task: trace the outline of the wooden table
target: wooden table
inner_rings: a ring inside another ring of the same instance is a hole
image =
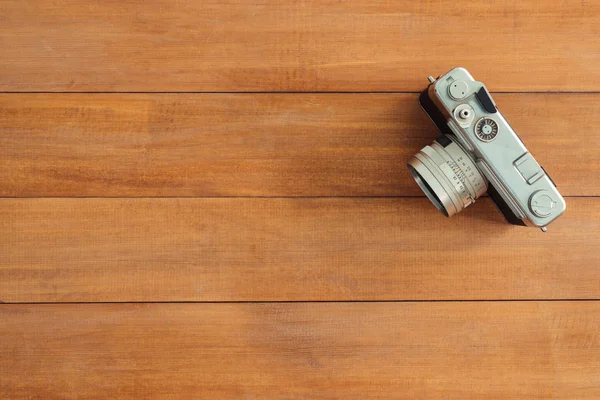
[[[191,0],[174,1],[4,0],[0,6],[0,254],[0,374],[1,399],[369,399],[600,399],[600,1],[387,1]],[[454,66],[464,66],[488,86],[505,115],[567,197],[568,211],[546,232],[507,225],[487,197],[452,219],[444,219],[423,196],[405,168],[409,157],[435,137],[436,130],[418,106],[417,93],[427,85],[426,76],[442,74]]]

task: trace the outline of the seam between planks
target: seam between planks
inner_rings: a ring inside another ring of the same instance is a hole
[[[46,199],[404,199],[423,199],[427,196],[412,196],[408,195],[406,196],[0,196],[0,200],[7,199],[21,199],[25,200]],[[567,198],[578,198],[591,199],[600,198],[600,195],[571,195],[562,197]],[[488,198],[485,195],[480,198]]]
[[[228,301],[179,301],[175,300],[169,301],[93,301],[85,302],[81,301],[73,302],[0,302],[0,307],[14,305],[58,305],[113,304],[284,304],[307,303],[490,303],[545,302],[595,302],[600,301],[600,298],[585,299],[577,298],[561,298],[559,299],[474,299],[456,299],[452,300],[444,299],[414,300],[256,300]]]
[[[228,94],[263,94],[267,95],[272,94],[287,94],[291,95],[314,94],[384,94],[398,95],[403,94],[420,94],[422,91],[0,91],[0,94],[172,94],[176,95],[195,94]],[[579,94],[583,95],[588,94],[595,95],[600,94],[600,91],[524,91],[520,92],[510,91],[492,91],[489,93],[498,94]]]

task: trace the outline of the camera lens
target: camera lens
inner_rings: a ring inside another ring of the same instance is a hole
[[[478,169],[473,161],[464,149],[454,141],[450,140],[448,145],[443,146],[435,140],[431,145],[425,147],[412,158],[408,164],[408,168],[416,182],[436,208],[449,217],[461,211],[471,204],[487,190],[487,181]]]
[[[449,216],[447,211],[442,202],[438,196],[432,188],[413,166],[409,164],[408,166],[411,173],[413,177],[417,183],[436,208],[446,216]]]

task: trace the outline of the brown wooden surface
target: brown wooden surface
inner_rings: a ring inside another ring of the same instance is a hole
[[[493,303],[351,303],[241,304],[49,305],[0,305],[1,392],[15,398],[27,398],[31,392],[38,398],[82,398],[89,399],[110,398],[305,399],[309,398],[332,399],[488,399],[492,400],[553,399],[593,400],[600,398],[600,306],[598,302],[559,302]]]
[[[509,226],[488,199],[483,199],[455,218],[445,219],[425,198],[399,199],[304,199],[5,199],[0,201],[0,279],[4,302],[119,301],[343,300],[480,299],[523,299],[600,298],[600,253],[592,250],[599,245],[600,203],[598,199],[568,198],[568,211],[543,234],[538,230]]]
[[[420,108],[415,94],[245,94],[163,95],[107,94],[98,95],[72,94],[0,95],[0,196],[386,196],[423,195],[406,168],[407,160],[437,135],[435,128]],[[600,165],[597,154],[600,147],[600,94],[497,94],[496,99],[499,106],[536,157],[556,181],[565,196],[600,196]]]
[[[8,0],[0,3],[0,200],[0,304],[0,321],[0,399],[371,399],[600,399],[600,2],[588,0],[366,1],[118,0]],[[438,134],[418,105],[416,93],[424,88],[428,77],[461,65],[486,84],[506,117],[567,197],[567,213],[549,227],[549,232],[507,225],[487,197],[452,219],[443,218],[417,188],[404,167],[410,156]]]
[[[357,1],[346,3],[333,0],[269,0],[258,2],[239,0],[223,2],[215,0],[177,1],[155,0],[138,1],[40,0],[35,1],[3,0],[0,10],[2,28],[0,32],[0,90],[9,91],[396,91],[421,91],[428,74],[444,73],[455,65],[464,66],[496,91],[600,91],[600,2],[591,0],[545,1],[461,1],[449,0],[427,1]]]

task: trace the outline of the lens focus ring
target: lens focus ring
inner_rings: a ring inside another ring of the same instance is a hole
[[[487,182],[473,161],[461,146],[454,141],[445,147],[434,141],[431,146],[426,146],[412,158],[409,164],[409,168],[416,181],[427,196],[441,212],[448,216],[456,214],[471,204],[487,190]]]

